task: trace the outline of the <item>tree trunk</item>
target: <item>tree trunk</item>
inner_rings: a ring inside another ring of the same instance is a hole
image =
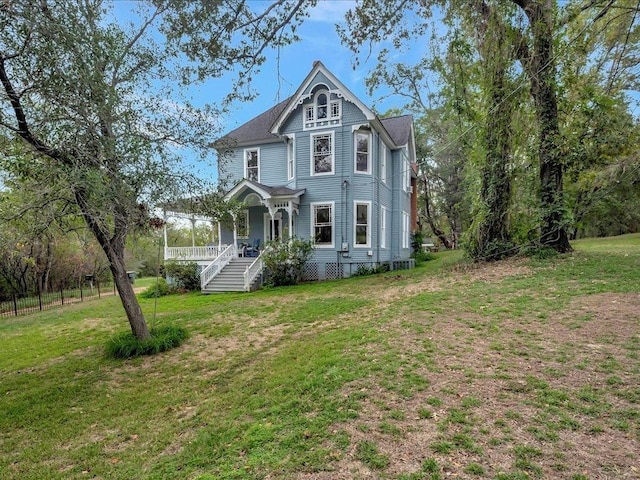
[[[119,227],[119,224],[124,225],[116,220],[113,235],[109,236],[98,219],[94,218],[86,198],[86,193],[81,189],[77,189],[74,193],[78,205],[86,222],[106,255],[110,265],[110,269],[113,275],[115,284],[132,331],[136,338],[140,340],[147,340],[150,335],[143,313],[135,295],[132,285],[128,277],[124,260],[125,240],[126,234],[123,226]]]
[[[103,248],[110,262],[110,269],[113,275],[114,281],[133,334],[140,340],[148,339],[150,335],[143,313],[135,295],[131,282],[127,274],[126,267],[124,261],[124,250],[118,254],[113,248]],[[114,257],[109,254],[107,250],[117,254]]]
[[[533,51],[524,50],[523,66],[530,79],[531,85],[531,94],[534,101],[539,132],[539,171],[540,189],[539,196],[541,211],[541,244],[551,247],[561,253],[573,251],[568,239],[563,190],[563,167],[559,149],[560,131],[559,132],[557,101],[555,90],[555,63],[553,53],[552,17],[553,13],[552,2],[548,0],[541,2],[530,0],[513,0],[522,8],[529,20],[533,37]]]
[[[431,210],[431,204],[429,186],[427,178],[423,176],[422,180],[424,184],[425,217],[431,229],[434,234],[443,244],[447,249],[453,249],[454,245],[447,236],[443,230],[439,228],[435,220],[432,215]]]

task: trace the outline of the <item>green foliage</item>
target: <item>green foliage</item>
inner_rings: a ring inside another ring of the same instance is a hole
[[[378,274],[388,272],[390,269],[390,265],[387,263],[381,263],[383,264],[368,267],[363,265],[359,266],[356,271],[352,276],[364,276]]]
[[[415,259],[416,265],[420,265],[425,262],[433,260],[437,257],[435,254],[431,252],[419,251],[421,252],[415,253],[411,256]]]
[[[146,340],[139,340],[130,332],[125,332],[115,336],[110,339],[106,346],[106,352],[109,357],[116,359],[126,359],[140,356],[157,354],[174,348],[181,345],[188,337],[188,333],[185,328],[173,325],[167,325],[150,330],[151,337]]]
[[[169,277],[174,281],[177,288],[192,291],[200,290],[200,278],[198,265],[194,262],[185,263],[177,262],[165,262],[164,269],[167,277]]]
[[[153,284],[143,291],[140,295],[143,298],[155,298],[165,296],[174,293],[175,289],[170,285],[167,282],[164,278],[160,277],[155,280]]]
[[[311,240],[305,241],[297,238],[290,241],[278,239],[266,243],[265,248],[262,254],[265,270],[265,285],[272,286],[296,285],[302,278],[305,264],[313,251],[313,244]]]
[[[558,257],[558,253],[555,249],[537,244],[533,244],[522,249],[522,253],[527,256],[541,260],[554,258]]]

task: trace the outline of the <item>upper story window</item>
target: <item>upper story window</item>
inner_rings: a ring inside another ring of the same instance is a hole
[[[405,192],[409,192],[411,188],[411,167],[409,162],[405,157],[402,163],[403,169],[402,173],[403,177],[403,188]]]
[[[295,175],[295,141],[293,137],[289,137],[287,141],[287,164],[288,180],[294,179]]]
[[[387,167],[388,149],[386,145],[382,144],[380,160],[380,179],[383,183],[387,184]]]
[[[371,174],[371,136],[369,132],[357,131],[355,133],[355,173],[364,173]]]
[[[244,151],[245,162],[244,163],[244,178],[257,182],[259,182],[260,177],[259,173],[260,165],[260,149],[248,149]]]
[[[342,106],[341,100],[336,98],[332,99],[330,91],[322,89],[316,92],[313,97],[313,103],[306,105],[304,109],[304,129],[309,129],[337,125],[341,123]]]
[[[311,135],[311,175],[326,175],[334,173],[334,133],[332,132],[327,133],[315,134]]]

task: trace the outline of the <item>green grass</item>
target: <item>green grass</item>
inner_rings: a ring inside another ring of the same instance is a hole
[[[546,260],[528,259],[477,267],[462,261],[460,252],[443,252],[414,270],[239,294],[202,295],[195,293],[140,300],[150,327],[179,326],[191,335],[182,346],[153,356],[114,361],[105,355],[105,344],[129,330],[118,298],[110,297],[0,321],[0,479],[211,479],[293,478],[302,473],[333,472],[348,476],[354,461],[371,478],[478,478],[490,479],[558,478],[604,477],[618,471],[630,475],[640,431],[640,321],[630,302],[640,291],[640,235],[575,242],[576,253]],[[581,440],[590,445],[595,434],[601,450],[582,457]],[[136,280],[135,287],[148,287],[154,279]],[[489,460],[497,456],[506,459],[500,466]],[[590,464],[592,458],[614,459]],[[616,447],[615,456],[605,449]]]

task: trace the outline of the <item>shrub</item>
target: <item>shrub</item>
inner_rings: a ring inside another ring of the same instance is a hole
[[[415,259],[416,265],[419,265],[427,261],[428,261],[432,260],[436,258],[434,254],[430,252],[421,251],[419,252],[414,252],[413,257]]]
[[[174,289],[168,284],[164,278],[157,278],[157,280],[154,284],[150,286],[139,295],[143,298],[154,298],[163,296],[168,295],[174,292]]]
[[[200,278],[198,266],[195,262],[186,263],[168,262],[165,265],[165,274],[174,281],[177,288],[193,291],[200,289]]]
[[[167,351],[180,345],[188,338],[188,331],[182,327],[167,325],[151,330],[149,339],[142,341],[138,340],[131,332],[126,332],[115,336],[107,343],[106,348],[107,356],[117,359],[124,359],[147,355],[153,355],[162,352]]]
[[[262,255],[265,269],[265,285],[277,286],[293,285],[298,283],[302,278],[304,267],[313,250],[313,244],[311,240],[306,241],[299,239],[294,239],[290,241],[277,239],[266,243],[265,249]]]

